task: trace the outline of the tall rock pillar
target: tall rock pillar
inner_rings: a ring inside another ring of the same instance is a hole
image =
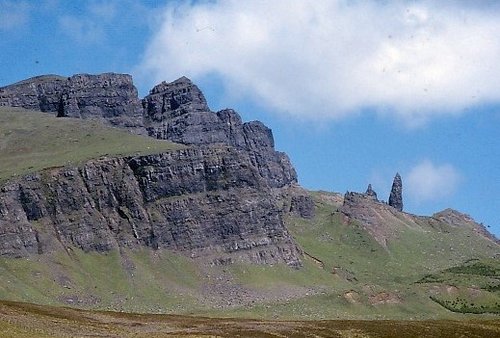
[[[402,183],[401,176],[397,173],[396,173],[392,186],[389,198],[389,202],[388,200],[389,205],[400,211],[404,210],[403,209],[402,188]]]

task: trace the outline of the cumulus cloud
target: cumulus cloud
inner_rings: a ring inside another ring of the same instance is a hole
[[[228,92],[252,96],[276,111],[307,119],[331,119],[344,117],[368,108],[383,114],[391,114],[411,124],[421,123],[437,115],[462,113],[465,108],[482,103],[500,102],[500,92],[497,85],[500,74],[500,12],[496,8],[482,9],[481,5],[471,6],[471,2],[387,1],[296,0],[254,1],[221,0],[206,2],[175,2],[165,8],[161,22],[150,42],[139,69],[157,80],[172,80],[184,74],[195,79],[214,74],[222,79]]]
[[[409,171],[405,184],[409,194],[416,202],[435,201],[447,197],[453,194],[461,181],[461,176],[458,171],[451,164],[445,164],[437,165],[428,160],[424,160]]]

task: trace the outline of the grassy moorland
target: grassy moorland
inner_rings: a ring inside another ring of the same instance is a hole
[[[5,337],[35,337],[39,338],[52,337],[172,337],[337,337],[395,337],[399,338],[412,337],[496,337],[500,335],[500,321],[491,320],[461,321],[444,320],[410,321],[348,321],[344,320],[330,321],[282,321],[214,318],[171,315],[160,315],[89,311],[2,301],[0,305],[0,336]]]
[[[113,156],[156,153],[183,147],[167,141],[156,140],[152,138],[134,135],[122,130],[104,126],[98,121],[67,118],[57,118],[52,115],[15,108],[0,107],[0,183],[9,178],[51,167],[80,163],[90,159],[106,156]]]

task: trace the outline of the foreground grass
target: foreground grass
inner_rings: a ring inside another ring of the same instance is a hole
[[[14,176],[18,176],[50,167],[81,163],[87,160],[104,156],[142,155],[162,152],[183,147],[180,145],[147,137],[130,134],[126,131],[115,128],[107,127],[98,121],[69,118],[57,118],[52,115],[15,108],[0,107],[0,183]]]
[[[434,320],[422,321],[281,321],[232,319],[224,319],[170,315],[151,315],[77,310],[73,309],[2,301],[0,305],[0,336],[5,337],[84,337],[95,336],[118,337],[404,337],[494,337],[500,335],[500,322],[491,320],[463,321]]]
[[[65,305],[83,308],[148,313],[189,313],[202,306],[191,297],[200,286],[201,278],[192,259],[167,251],[134,250],[111,251],[105,254],[95,253],[85,253],[75,248],[70,255],[62,252],[51,255],[40,255],[25,259],[0,259],[0,299],[60,306]]]

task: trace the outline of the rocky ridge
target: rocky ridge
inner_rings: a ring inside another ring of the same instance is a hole
[[[419,228],[421,223],[438,224],[445,224],[455,227],[468,227],[481,236],[498,243],[498,241],[494,235],[490,234],[484,226],[476,222],[468,215],[464,214],[452,209],[446,209],[440,212],[436,213],[430,217],[420,216],[402,212],[402,181],[401,176],[397,173],[394,180],[390,194],[389,203],[378,200],[376,194],[370,183],[365,193],[351,192],[348,191],[344,196],[342,204],[339,210],[348,220],[357,222],[360,225],[380,244],[385,248],[390,240],[396,238],[400,229],[406,227]]]
[[[137,134],[145,134],[142,121],[142,109],[137,90],[133,84],[131,76],[126,74],[105,73],[97,75],[79,74],[66,78],[55,75],[40,76],[19,82],[15,84],[0,88],[0,106],[18,107],[55,114],[60,117],[89,118],[96,118],[112,126],[125,128]]]
[[[171,83],[164,82],[154,87],[143,101],[139,100],[130,75],[108,73],[99,75],[77,75],[67,78],[52,76],[37,77],[0,89],[0,104],[54,113],[59,117],[96,118],[107,124],[154,137],[186,144],[189,148],[148,156],[104,159],[90,161],[79,167],[54,168],[13,180],[0,188],[0,235],[6,239],[0,246],[0,256],[18,257],[55,250],[78,248],[83,250],[104,252],[122,247],[146,246],[154,249],[165,248],[183,252],[187,255],[207,258],[214,264],[226,264],[235,261],[247,261],[263,264],[283,262],[293,266],[301,266],[301,252],[284,226],[283,217],[289,211],[300,217],[312,217],[314,205],[311,198],[298,187],[296,173],[286,154],[274,150],[274,142],[271,130],[258,121],[244,123],[235,111],[228,109],[216,113],[209,110],[203,93],[185,76]]]

